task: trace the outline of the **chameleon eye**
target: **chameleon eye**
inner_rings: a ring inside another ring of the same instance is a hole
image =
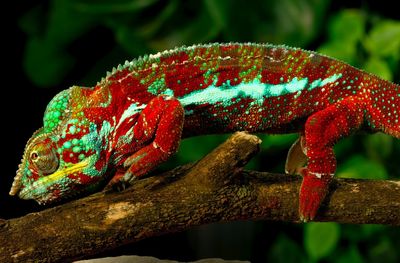
[[[29,155],[32,163],[36,168],[38,171],[44,175],[50,174],[56,171],[59,165],[59,161],[55,151],[54,151],[46,145],[45,146],[41,145],[37,149],[32,151],[30,155]]]
[[[33,151],[30,156],[31,160],[33,161],[37,160],[37,159],[39,156],[37,152],[35,151]]]

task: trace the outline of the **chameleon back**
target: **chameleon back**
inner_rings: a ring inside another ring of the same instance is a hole
[[[109,87],[114,98],[122,100],[122,109],[126,109],[134,102],[144,106],[154,97],[163,94],[177,98],[185,109],[184,137],[203,134],[232,132],[238,130],[245,130],[255,132],[281,133],[296,132],[301,128],[301,124],[311,114],[347,97],[352,96],[361,97],[367,101],[375,100],[370,114],[366,116],[366,124],[374,131],[386,131],[393,135],[398,134],[399,130],[398,125],[394,126],[399,118],[397,109],[399,104],[399,86],[361,71],[343,62],[312,52],[294,48],[264,44],[233,44],[214,44],[183,47],[144,57],[132,62],[126,62],[124,66],[120,66],[99,83],[98,87]],[[386,89],[391,95],[388,102],[381,96],[386,96]],[[383,124],[382,120],[383,116],[389,117],[387,122]]]

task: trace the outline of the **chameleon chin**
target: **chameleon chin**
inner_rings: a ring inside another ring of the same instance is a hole
[[[336,170],[336,159],[332,148],[337,141],[360,129],[372,132],[383,132],[400,139],[400,86],[355,68],[343,62],[312,52],[290,47],[265,44],[239,43],[228,43],[182,47],[139,58],[115,68],[93,88],[74,86],[57,94],[48,105],[44,114],[43,127],[36,132],[28,142],[10,193],[25,199],[33,199],[43,204],[74,196],[78,193],[90,193],[99,190],[106,185],[127,185],[149,172],[176,152],[182,138],[197,135],[216,133],[225,133],[242,130],[272,134],[299,133],[299,138],[289,150],[285,171],[290,174],[297,173],[304,175],[299,198],[299,216],[304,221],[312,220],[326,195],[332,178]]]

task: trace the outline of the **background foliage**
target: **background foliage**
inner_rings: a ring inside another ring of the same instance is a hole
[[[268,42],[312,49],[339,59],[389,80],[400,82],[400,23],[389,1],[356,1],[287,0],[249,1],[210,0],[197,1],[193,0],[120,0],[114,1],[66,0],[32,1],[18,10],[16,28],[16,46],[18,62],[17,69],[21,70],[19,96],[25,111],[32,116],[14,124],[15,160],[9,161],[16,167],[26,140],[39,125],[41,116],[46,104],[55,93],[74,84],[92,86],[114,66],[128,59],[182,45],[219,41]],[[400,229],[376,225],[355,226],[332,223],[311,223],[303,225],[263,222],[240,222],[229,224],[220,224],[201,227],[185,233],[158,238],[127,247],[114,253],[133,253],[182,260],[188,260],[206,257],[223,257],[229,259],[247,259],[256,262],[352,262],[400,262]],[[383,179],[400,178],[399,162],[400,142],[383,134],[367,135],[362,134],[343,140],[335,148],[339,165],[338,176],[357,178]],[[254,170],[282,172],[287,150],[297,135],[261,136],[263,140],[262,151],[247,167]],[[182,142],[180,152],[160,169],[166,169],[201,158],[227,136],[221,135],[191,138]],[[10,175],[1,194],[7,205],[1,205],[1,217],[10,217],[41,209],[36,205],[4,197],[12,179]]]

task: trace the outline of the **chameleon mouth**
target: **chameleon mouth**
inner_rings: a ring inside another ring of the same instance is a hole
[[[70,174],[80,171],[85,168],[89,165],[89,160],[85,160],[80,162],[59,170],[49,175],[43,177],[34,182],[30,185],[24,187],[18,194],[21,199],[34,199],[41,203],[45,203],[39,200],[44,200],[47,195],[52,193],[47,189],[59,181],[61,183],[63,178],[64,178]]]

